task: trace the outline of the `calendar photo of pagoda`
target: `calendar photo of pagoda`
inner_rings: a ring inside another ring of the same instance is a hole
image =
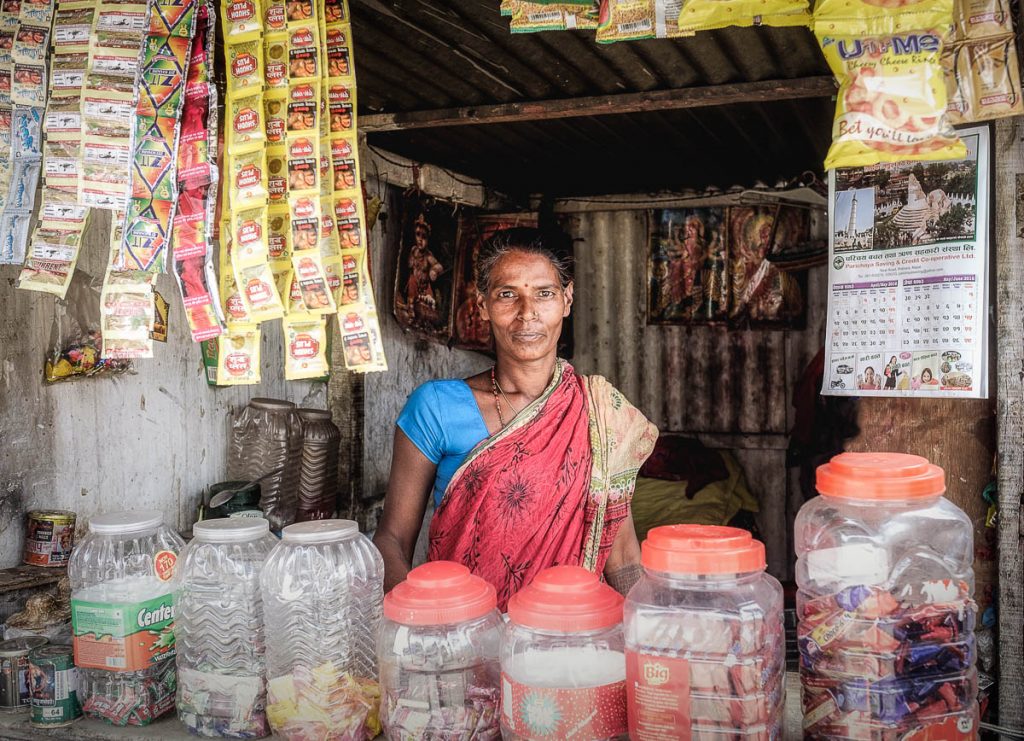
[[[973,241],[976,237],[978,185],[978,135],[962,136],[968,150],[967,158],[951,161],[886,163],[836,172],[836,195],[835,248],[840,251],[864,249],[890,249],[954,241]],[[870,210],[872,217],[871,229],[866,229],[865,210]],[[851,208],[852,197],[856,198],[856,210]]]

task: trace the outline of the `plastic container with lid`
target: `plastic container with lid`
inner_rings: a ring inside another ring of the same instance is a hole
[[[744,530],[728,527],[693,525],[671,525],[652,529],[641,547],[644,575],[629,593],[624,607],[630,732],[635,741],[669,738],[734,739],[780,739],[785,687],[785,646],[783,628],[783,591],[778,581],[765,572],[765,547]]]
[[[267,716],[274,732],[287,739],[323,738],[353,740],[373,738],[379,731],[379,688],[377,679],[376,646],[382,600],[383,562],[379,553],[353,521],[332,519],[299,523],[288,526],[266,560],[260,579],[267,642],[266,660],[268,684]]]
[[[509,620],[504,629],[501,648],[502,698],[501,726],[503,739],[527,739],[534,741],[576,738],[592,740],[627,739],[626,696],[626,671],[622,627],[623,598],[591,572],[577,566],[556,566],[540,572],[532,583],[513,595],[508,606]]]
[[[174,598],[174,576],[179,553],[185,544],[179,535],[164,525],[160,511],[141,510],[98,515],[90,519],[88,533],[72,555],[69,568],[75,665],[79,668],[79,697],[85,714],[119,725],[146,725],[174,708],[175,683]]]
[[[264,657],[265,645],[259,578],[265,558],[278,540],[270,534],[268,520],[261,518],[225,518],[197,522],[193,528],[193,538],[182,553],[176,579],[179,587],[176,601],[177,707],[179,718],[192,733],[208,737],[255,738],[270,735],[265,712],[266,696]]]
[[[495,588],[460,564],[440,560],[417,567],[384,598],[384,619],[378,651],[382,699],[382,721],[386,738],[395,741],[418,738],[500,739],[499,706],[501,617],[497,610]]]
[[[795,523],[802,692],[807,739],[883,739],[900,737],[917,729],[925,738],[976,739],[978,730],[977,686],[974,631],[976,607],[973,601],[973,526],[967,515],[944,497],[945,477],[943,470],[919,456],[889,453],[843,453],[817,469],[818,496],[802,506]]]

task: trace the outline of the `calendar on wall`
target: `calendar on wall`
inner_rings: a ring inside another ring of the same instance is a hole
[[[969,150],[964,160],[890,163],[830,171],[829,188],[830,259],[825,371],[822,394],[837,395],[916,396],[986,398],[988,393],[989,153],[989,128],[973,127],[957,131]]]

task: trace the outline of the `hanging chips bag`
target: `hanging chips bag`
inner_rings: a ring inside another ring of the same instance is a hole
[[[681,33],[685,35],[691,35],[699,31],[735,26],[741,27],[758,26],[789,27],[810,25],[810,11],[807,0],[685,0],[672,0],[658,4],[677,6],[682,5],[682,9],[678,13],[676,22]]]
[[[947,97],[941,62],[944,35],[951,26],[952,0],[917,0],[901,7],[901,12],[857,0],[822,0],[815,11],[814,29],[825,56],[840,84],[833,130],[833,142],[825,162],[826,169],[861,166],[893,161],[958,159],[966,156],[966,149],[946,120]]]
[[[286,315],[283,322],[285,353],[285,380],[293,380],[324,377],[329,371],[329,361],[327,355],[327,326],[326,317],[297,313]]]

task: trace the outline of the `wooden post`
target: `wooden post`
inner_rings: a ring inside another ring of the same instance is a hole
[[[1024,729],[1024,571],[1022,552],[1021,497],[1024,490],[1024,294],[1024,158],[1024,117],[997,120],[995,127],[995,238],[997,322],[997,406],[999,576],[998,635],[999,661],[999,724],[1005,728]]]

